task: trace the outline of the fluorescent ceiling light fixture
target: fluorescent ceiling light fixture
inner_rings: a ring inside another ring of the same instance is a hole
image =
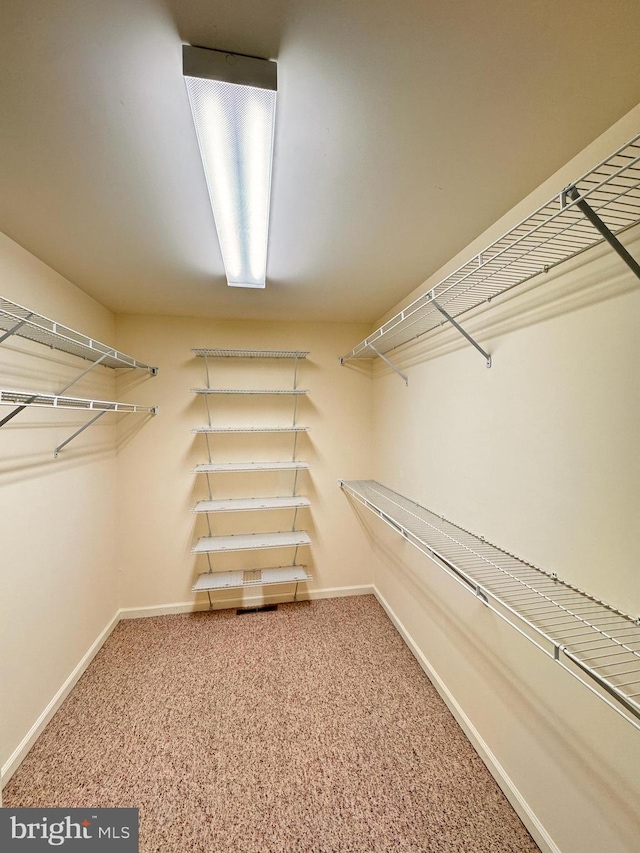
[[[228,283],[231,286],[265,288],[269,212],[277,81],[276,62],[185,45],[183,49],[183,70]]]

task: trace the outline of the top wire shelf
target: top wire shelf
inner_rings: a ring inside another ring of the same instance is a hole
[[[351,359],[371,358],[391,351],[432,331],[444,322],[439,305],[452,317],[457,317],[573,257],[606,239],[584,212],[585,201],[613,236],[640,223],[640,134],[582,177],[422,295],[384,324],[339,360],[343,363]]]
[[[133,368],[146,370],[155,375],[158,369],[141,362],[117,350],[5,298],[0,296],[0,328],[9,334],[0,337],[0,341],[12,334],[72,355],[113,368]]]
[[[309,355],[309,351],[277,350],[260,350],[238,349],[200,348],[193,348],[192,351],[197,357],[214,357],[237,358],[304,358]]]
[[[490,543],[375,481],[341,481],[342,488],[372,511],[530,641],[551,657],[636,727],[640,730],[640,624],[627,615],[570,584]]]

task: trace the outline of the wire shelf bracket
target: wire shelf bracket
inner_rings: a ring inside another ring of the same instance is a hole
[[[463,328],[434,298],[431,302],[439,312],[471,343],[485,358],[487,368],[492,367],[492,358]]]
[[[640,135],[638,135],[557,195],[416,299],[340,358],[341,365],[353,359],[382,357],[436,329],[442,324],[443,314],[450,322],[515,287],[605,241],[614,249],[636,275],[640,278],[640,267],[616,236],[640,223]],[[491,358],[457,325],[458,330],[486,357],[488,366]]]
[[[574,202],[584,215],[598,231],[613,249],[618,254],[634,273],[640,279],[640,265],[611,231],[600,217],[580,195],[575,185],[569,185],[563,192],[562,205],[566,204],[566,197]]]
[[[556,574],[540,569],[373,480],[349,481],[339,480],[342,490],[362,504],[508,624],[640,731],[640,623],[621,611],[570,584],[559,579]]]
[[[387,356],[380,352],[372,345],[370,345],[370,349],[379,357],[398,375],[404,380],[406,386],[408,386],[408,377],[393,364]]]

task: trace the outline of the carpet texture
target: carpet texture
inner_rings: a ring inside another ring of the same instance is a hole
[[[413,853],[516,853],[538,849],[376,600],[367,596],[280,605],[277,612],[236,616],[234,610],[124,621],[119,624],[3,792],[5,807],[87,807],[127,806],[140,808],[141,851],[169,853],[316,853],[406,851]]]

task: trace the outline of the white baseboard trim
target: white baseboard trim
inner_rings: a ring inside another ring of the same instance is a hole
[[[0,770],[0,790],[7,783],[18,768],[37,739],[78,681],[120,620],[120,612],[118,611],[93,643],[70,674],[31,727],[23,739]]]
[[[536,843],[544,853],[561,853],[560,849],[549,835],[509,776],[433,667],[379,590],[374,586],[373,590],[374,594],[407,645],[461,727],[474,748],[505,795]]]
[[[208,599],[160,605],[155,605],[133,608],[122,608],[119,612],[120,619],[134,619],[203,611],[210,609]],[[283,597],[282,593],[274,592],[260,595],[236,596],[213,602],[213,609],[231,609],[241,607],[254,607],[262,604],[281,603],[288,603],[292,601],[291,596]],[[372,585],[355,586],[306,590],[298,594],[297,601],[314,600],[360,595],[374,594],[374,589]]]

